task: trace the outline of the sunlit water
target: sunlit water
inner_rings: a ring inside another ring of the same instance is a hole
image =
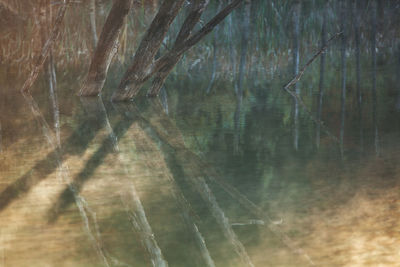
[[[319,59],[311,65],[298,85],[308,111],[301,106],[296,110],[292,97],[281,88],[291,79],[291,61],[284,62],[273,70],[256,64],[245,69],[242,100],[235,93],[239,74],[219,75],[213,83],[211,58],[189,68],[181,67],[170,76],[160,97],[155,99],[139,97],[133,103],[109,103],[109,96],[118,83],[125,66],[114,64],[101,97],[79,99],[76,95],[87,66],[59,68],[56,73],[57,81],[52,86],[56,89],[58,104],[51,96],[48,75],[40,76],[34,87],[32,96],[18,93],[26,74],[14,68],[1,65],[0,137],[0,266],[358,266],[400,266],[400,167],[398,163],[400,152],[400,64],[396,47],[377,49],[377,66],[373,65],[373,56],[366,43],[362,49],[360,78],[358,82],[354,47],[349,48],[345,58],[347,63],[345,114],[341,114],[342,75],[340,60],[340,40],[326,53],[326,67],[321,73]],[[322,73],[324,95],[320,115],[317,107]],[[315,118],[321,118],[325,126],[318,127],[308,113]],[[358,87],[362,93],[362,104],[357,99]],[[312,53],[301,56],[300,66]],[[221,62],[219,68],[229,69],[229,64]]]

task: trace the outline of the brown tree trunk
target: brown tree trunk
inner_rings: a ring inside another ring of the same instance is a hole
[[[120,84],[117,90],[113,95],[112,99],[115,101],[127,100],[135,96],[140,88],[138,81],[142,80],[145,75],[148,68],[152,63],[156,54],[159,49],[166,34],[172,22],[178,13],[185,1],[186,0],[164,0],[159,10],[142,40],[135,54],[132,65],[124,75]]]
[[[208,4],[209,0],[195,0],[192,4],[192,9],[191,11],[185,20],[181,28],[174,45],[173,49],[175,49],[181,45],[188,39],[193,29],[200,19],[203,12]],[[180,60],[184,54],[181,54],[171,60],[170,64],[169,64],[157,72],[153,80],[152,85],[147,94],[149,96],[158,96],[159,93],[167,77],[172,70],[175,66]]]
[[[116,53],[118,48],[118,37],[124,23],[124,21],[131,7],[132,0],[116,0],[113,5],[105,23],[97,46],[93,57],[91,63],[88,74],[79,93],[80,96],[94,96],[100,94],[105,82],[108,70],[112,59]]]
[[[189,37],[183,42],[179,42],[174,45],[173,49],[157,60],[152,65],[151,63],[139,66],[132,66],[125,75],[118,89],[114,93],[112,100],[115,101],[126,101],[134,97],[138,92],[141,86],[156,73],[160,72],[166,77],[176,64],[184,53],[197,43],[210,32],[237,7],[245,0],[234,0],[228,5],[212,19],[201,29],[196,33]],[[157,83],[164,83],[160,79]],[[140,46],[138,50],[136,54],[139,52]],[[161,72],[167,72],[167,74]]]

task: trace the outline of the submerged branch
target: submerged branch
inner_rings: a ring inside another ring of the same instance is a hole
[[[128,215],[133,227],[139,235],[144,246],[151,258],[152,265],[159,267],[167,267],[168,265],[167,261],[163,258],[162,252],[157,242],[153,231],[149,223],[143,206],[133,184],[130,185],[129,191],[125,192],[121,197],[122,203]]]
[[[327,127],[322,120],[317,119],[310,111],[305,104],[302,99],[297,93],[293,91],[288,89],[289,88],[284,87],[284,90],[294,97],[303,108],[311,119],[311,120],[322,128],[336,143],[340,144],[340,142],[338,138],[333,134],[330,131]]]

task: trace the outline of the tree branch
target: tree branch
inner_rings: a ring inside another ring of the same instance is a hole
[[[288,83],[282,88],[297,100],[296,101],[303,107],[303,108],[309,116],[313,122],[320,126],[336,143],[340,143],[339,139],[333,134],[329,131],[329,129],[325,126],[324,122],[316,118],[308,109],[304,102],[299,95],[295,92],[289,89],[289,88],[295,84],[300,80],[308,66],[320,55],[325,52],[331,42],[332,41],[342,34],[342,32],[338,32],[330,38],[322,48],[306,63],[295,77]]]
[[[329,45],[331,41],[332,41],[342,34],[344,32],[338,32],[330,38],[322,48],[306,63],[295,77],[288,83],[284,86],[284,89],[287,89],[297,83],[303,75],[308,66],[320,55],[325,52]]]

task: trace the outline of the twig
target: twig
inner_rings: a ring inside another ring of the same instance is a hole
[[[57,16],[52,30],[49,37],[44,45],[35,65],[30,75],[26,81],[21,89],[22,92],[28,92],[37,78],[39,73],[49,54],[51,46],[57,38],[59,34],[60,30],[60,27],[66,12],[67,7],[70,2],[70,0],[64,0],[63,2],[64,4],[59,8]]]
[[[321,54],[325,52],[325,51],[328,47],[331,41],[332,41],[342,34],[344,32],[338,32],[330,38],[322,48],[306,63],[295,77],[287,84],[284,87],[284,89],[288,90],[287,89],[297,83],[303,75],[308,66]]]
[[[296,76],[288,83],[282,88],[297,100],[296,101],[303,107],[303,108],[309,116],[313,122],[320,126],[335,142],[340,143],[339,139],[333,134],[329,131],[329,129],[325,126],[324,122],[316,118],[309,110],[302,99],[301,98],[296,92],[289,89],[290,87],[294,85],[300,80],[308,66],[320,55],[325,52],[325,51],[328,47],[331,41],[332,41],[342,34],[344,32],[338,32],[330,38],[322,48],[304,65]]]

